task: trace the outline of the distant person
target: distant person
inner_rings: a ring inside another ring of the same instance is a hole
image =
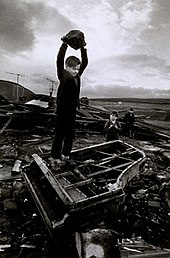
[[[127,134],[130,138],[134,138],[134,129],[135,117],[133,108],[132,107],[128,109],[130,110],[125,114],[124,118],[125,126],[125,130]]]
[[[104,127],[104,131],[106,132],[106,142],[114,140],[118,140],[119,138],[119,136],[121,128],[120,124],[118,120],[118,113],[117,111],[113,111],[110,115],[110,116]]]
[[[87,50],[85,47],[86,44],[84,38],[84,34],[80,31],[76,30],[72,30],[63,37],[62,38],[63,42],[58,52],[56,66],[57,64],[57,73],[60,83],[58,88],[57,97],[56,121],[55,136],[52,144],[51,155],[51,164],[54,169],[57,166],[63,162],[61,161],[69,160],[75,134],[75,128],[76,110],[79,105],[79,97],[80,89],[81,81],[80,83],[82,73],[83,73],[88,63]],[[64,66],[64,60],[66,52],[68,45],[76,50],[80,48],[81,56],[81,60],[74,56],[69,56],[65,61],[65,69]]]

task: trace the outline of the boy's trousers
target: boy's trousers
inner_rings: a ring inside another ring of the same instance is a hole
[[[62,114],[57,114],[56,121],[55,136],[52,145],[51,153],[51,157],[55,159],[61,159],[61,154],[66,155],[64,156],[69,156],[72,149],[74,137],[75,137],[75,122],[76,114],[69,114],[67,113],[66,115]]]

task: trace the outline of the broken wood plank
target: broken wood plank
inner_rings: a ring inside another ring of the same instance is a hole
[[[2,134],[11,122],[12,120],[12,116],[11,116],[6,123],[2,128],[0,131],[0,136]]]
[[[53,188],[59,196],[63,202],[67,205],[72,204],[70,203],[74,202],[73,200],[68,194],[63,187],[56,178],[53,177],[50,170],[48,168],[44,162],[37,154],[33,154],[32,156],[39,167],[47,179],[50,183]]]
[[[101,151],[97,150],[95,150],[96,153],[103,154],[107,156],[113,157],[113,154]]]
[[[82,186],[91,184],[93,181],[93,179],[89,179],[82,181],[72,184],[65,186],[64,189],[66,189],[76,187],[81,187]]]
[[[123,167],[128,166],[134,162],[132,160],[126,163],[115,166],[111,167],[114,169],[119,169]],[[111,161],[105,161],[101,163],[99,163],[99,165],[103,165]]]
[[[80,191],[75,185],[73,187],[73,185],[70,187],[71,184],[70,183],[66,178],[62,177],[58,179],[59,183],[60,183],[67,194],[69,195],[73,202],[75,202],[86,199],[87,196]]]
[[[63,172],[55,175],[55,178],[66,177],[64,176],[74,175],[73,172],[69,171],[65,171],[67,172]]]
[[[95,177],[99,175],[101,175],[101,176],[110,172],[114,172],[112,173],[116,172],[120,172],[121,174],[122,170],[115,168],[108,168],[104,170],[103,170],[88,174],[87,177],[88,178]]]
[[[155,252],[153,253],[154,252],[150,253],[146,254],[147,253],[144,254],[130,255],[129,258],[162,258],[166,257],[169,258],[170,256],[170,252]]]
[[[21,165],[22,161],[17,159],[15,162],[13,167],[11,171],[12,175],[15,175],[21,173]]]

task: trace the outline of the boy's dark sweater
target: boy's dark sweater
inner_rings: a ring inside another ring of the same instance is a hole
[[[63,43],[60,48],[57,58],[57,72],[58,78],[60,81],[60,83],[57,94],[57,114],[68,115],[75,115],[77,106],[79,105],[80,82],[80,77],[85,69],[88,63],[87,52],[87,50],[83,48],[81,50],[81,56],[82,60],[80,68],[79,73],[74,77],[68,72],[64,69],[64,59],[67,48],[67,45]]]
[[[132,113],[128,112],[128,114],[127,112],[124,118],[124,121],[129,124],[134,124],[135,120],[135,118],[134,113]]]

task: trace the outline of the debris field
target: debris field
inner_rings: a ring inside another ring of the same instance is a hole
[[[38,124],[30,128],[12,128],[12,119],[8,118],[1,126],[0,141],[0,246],[0,257],[4,258],[27,257],[32,258],[79,257],[75,248],[75,240],[74,235],[65,240],[51,237],[32,199],[32,197],[22,176],[22,171],[29,166],[32,159],[32,154],[36,153],[42,157],[49,154],[53,137],[53,127],[48,128],[38,120]],[[140,121],[136,126],[136,135],[135,139],[131,139],[122,134],[120,137],[123,141],[127,142],[139,148],[145,152],[147,160],[145,170],[131,181],[128,186],[128,193],[125,199],[125,203],[119,214],[109,220],[108,224],[111,230],[119,233],[118,241],[121,257],[141,257],[145,254],[151,255],[160,254],[160,257],[166,257],[170,256],[170,164],[170,151],[169,136],[164,134],[164,131],[160,136],[160,131],[147,126],[142,129]],[[108,115],[108,111],[103,111],[101,119],[101,112],[98,108],[90,107],[88,109],[83,106],[77,118],[77,125],[76,138],[74,144],[74,149],[78,149],[84,147],[104,142],[105,138],[102,129]],[[88,114],[90,109],[91,115]],[[46,130],[42,130],[45,126]]]

